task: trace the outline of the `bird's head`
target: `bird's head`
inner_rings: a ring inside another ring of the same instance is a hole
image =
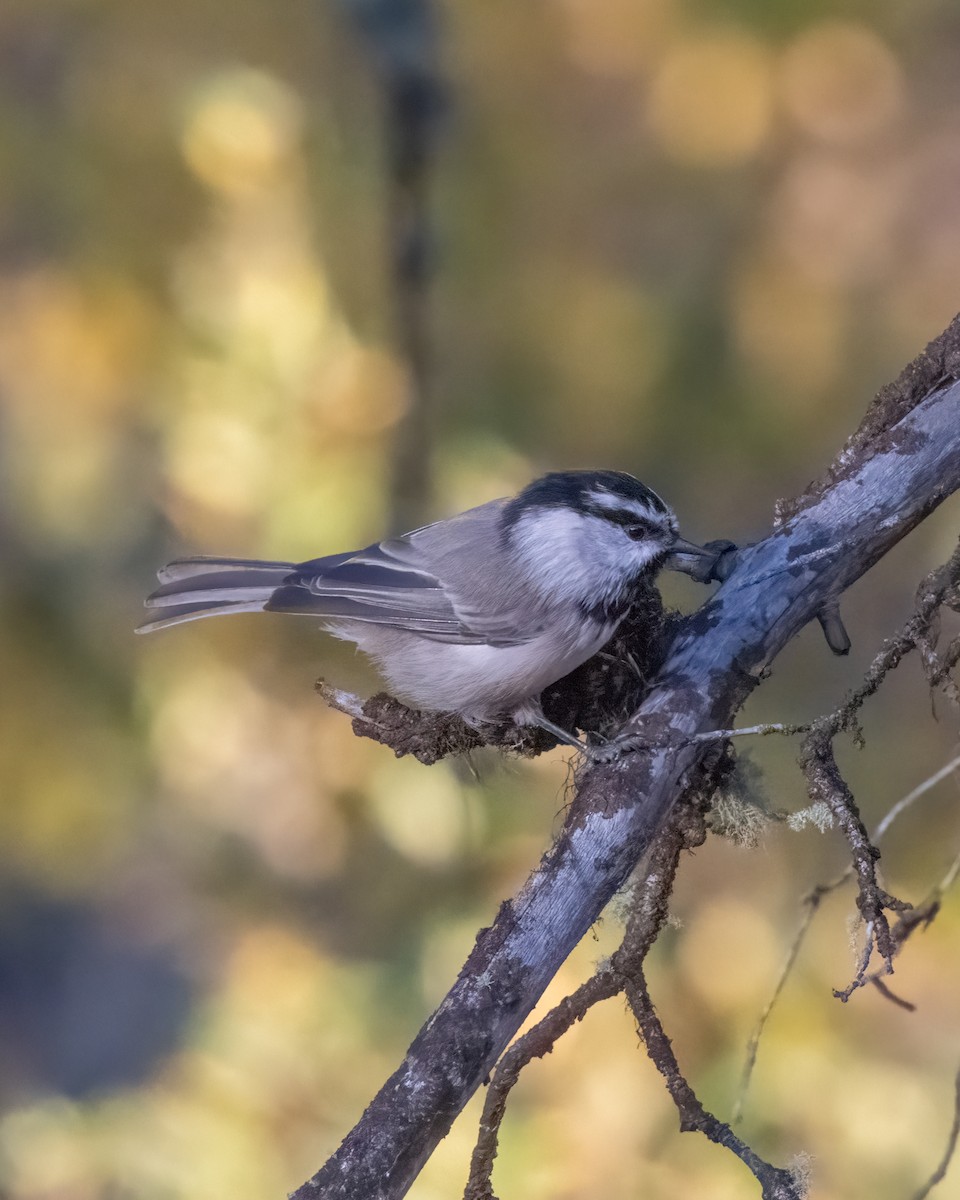
[[[676,515],[658,495],[640,481],[625,472],[605,470],[555,472],[536,479],[505,505],[502,517],[503,538],[524,559],[529,577],[543,594],[573,599],[577,596],[618,597],[664,567],[687,571],[711,552],[679,537]]]

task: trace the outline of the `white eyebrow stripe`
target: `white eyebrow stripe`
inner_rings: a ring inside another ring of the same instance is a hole
[[[668,517],[666,513],[655,510],[642,501],[627,498],[602,491],[594,490],[587,493],[587,498],[599,507],[612,511],[627,511],[635,514],[638,518],[652,521],[658,524],[668,524]]]

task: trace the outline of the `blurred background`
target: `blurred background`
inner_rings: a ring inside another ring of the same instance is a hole
[[[426,768],[363,740],[313,695],[317,676],[367,694],[376,680],[350,652],[298,619],[242,617],[133,638],[157,566],[180,553],[210,552],[297,560],[368,543],[386,531],[513,491],[542,469],[596,466],[630,469],[675,504],[687,537],[749,540],[768,532],[774,504],[821,471],[871,399],[960,309],[960,12],[953,3],[642,0],[347,0],[310,4],[5,0],[0,18],[0,1192],[13,1200],[285,1196],[333,1151],[453,980],[477,933],[535,865],[558,827],[568,785],[564,756]],[[830,995],[853,974],[850,889],[825,904],[764,1039],[740,1131],[770,1160],[812,1153],[816,1197],[905,1197],[933,1170],[947,1139],[960,1045],[957,894],[899,961],[894,987],[919,1007],[912,1015],[867,990],[843,1006]],[[756,1196],[753,1178],[715,1146],[676,1133],[677,1117],[619,1001],[598,1008],[522,1079],[509,1109],[495,1180],[500,1195],[532,1200]],[[650,987],[690,1080],[720,1117],[730,1117],[747,1040],[801,918],[800,896],[845,863],[839,834],[773,826],[756,850],[714,837],[683,865],[671,926],[652,954]],[[811,629],[788,648],[743,719],[802,721],[834,705],[910,610],[917,580],[952,552],[959,523],[954,499],[845,597],[853,653],[839,661]],[[931,702],[915,660],[906,662],[865,712],[866,751],[839,750],[869,824],[956,753],[957,714]],[[916,901],[945,873],[960,843],[956,785],[948,779],[904,818],[885,843],[886,883]],[[476,1099],[412,1189],[417,1200],[441,1200],[461,1192],[480,1108]],[[794,742],[765,740],[750,751],[773,809],[806,805]],[[609,915],[564,966],[545,1002],[573,989],[616,944],[618,921]],[[669,602],[689,609],[704,595],[689,581],[663,580]]]

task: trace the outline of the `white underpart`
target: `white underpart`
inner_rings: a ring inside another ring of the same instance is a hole
[[[582,617],[565,629],[557,627],[530,641],[514,646],[467,645],[432,642],[408,632],[359,622],[339,621],[326,625],[334,636],[353,641],[376,661],[392,693],[419,709],[458,712],[469,720],[484,721],[522,711],[528,718],[537,708],[532,702],[545,688],[591,657],[608,639],[615,626],[583,621]]]

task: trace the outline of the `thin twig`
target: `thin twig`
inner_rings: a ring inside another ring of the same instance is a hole
[[[776,734],[787,736],[806,734],[811,730],[811,723],[800,724],[782,723],[760,723],[752,726],[721,730],[714,730],[693,735],[689,740],[694,744],[747,736],[766,736]]]
[[[925,899],[914,907],[900,915],[896,923],[891,930],[891,938],[895,953],[899,953],[910,936],[919,928],[927,928],[939,913],[944,896],[954,884],[960,874],[960,853],[954,859],[941,881],[933,887]],[[882,972],[876,972],[867,977],[867,982],[877,985]]]
[[[767,1023],[799,955],[800,950],[818,909],[823,893],[814,891],[808,899],[807,910],[795,935],[786,959],[772,993],[762,1011],[749,1041],[739,1089],[733,1110],[732,1123],[737,1125],[742,1119],[746,1095],[749,1089],[759,1050],[760,1042]]]
[[[893,806],[875,828],[872,835],[873,842],[878,843],[884,836],[894,821],[916,801],[938,784],[960,768],[960,753],[916,787]]]
[[[880,978],[877,973],[869,978],[869,981],[881,995],[895,1005],[909,1012],[916,1012],[916,1005],[894,993],[884,979]]]
[[[476,1144],[473,1151],[464,1200],[493,1200],[491,1177],[493,1164],[498,1152],[499,1132],[505,1113],[508,1098],[522,1071],[532,1060],[551,1053],[557,1041],[597,1003],[618,994],[622,987],[622,979],[608,968],[599,972],[562,1000],[536,1025],[511,1045],[497,1066],[496,1073],[487,1091]]]
[[[802,1200],[803,1190],[801,1183],[791,1172],[774,1166],[761,1158],[724,1123],[706,1110],[681,1072],[669,1038],[662,1026],[651,1000],[642,971],[638,970],[634,978],[626,983],[626,994],[649,1055],[661,1074],[679,1112],[681,1131],[699,1131],[712,1141],[730,1150],[747,1166],[761,1184],[763,1200]]]
[[[870,837],[875,846],[883,839],[896,820],[914,803],[940,782],[960,767],[960,754],[943,767],[895,803],[874,829]],[[818,885],[815,891],[825,894],[836,890],[852,879],[855,873],[853,866],[849,866],[831,882]]]
[[[913,1200],[926,1200],[934,1187],[944,1179],[956,1150],[960,1134],[960,1070],[958,1070],[955,1080],[954,1109],[953,1123],[949,1134],[945,1151],[940,1163],[928,1180],[914,1195]]]

